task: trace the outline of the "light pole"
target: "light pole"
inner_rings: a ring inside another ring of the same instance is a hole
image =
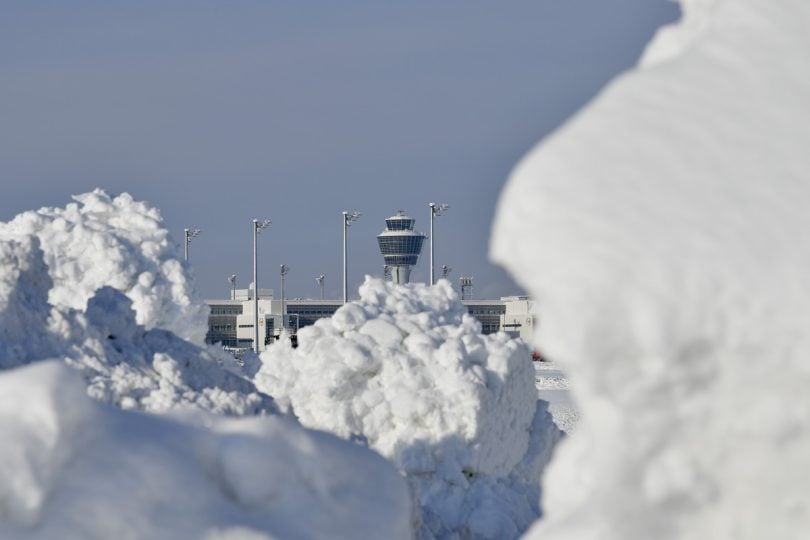
[[[253,245],[253,286],[254,336],[253,344],[254,352],[259,353],[258,304],[258,284],[257,277],[258,273],[257,250],[257,237],[261,230],[270,225],[271,219],[252,219]]]
[[[429,267],[429,284],[433,286],[435,281],[434,274],[434,237],[433,226],[434,216],[438,216],[440,215],[449,208],[449,204],[443,203],[437,205],[433,202],[429,203],[430,215],[430,240]]]
[[[184,228],[184,260],[188,262],[189,252],[189,244],[191,241],[191,239],[197,236],[201,233],[201,230],[196,228]]]
[[[322,274],[315,278],[316,283],[319,285],[320,289],[320,297],[322,301],[324,298],[324,286],[325,276]]]
[[[237,275],[236,274],[232,274],[227,278],[231,286],[231,300],[235,300],[235,295],[236,279]]]
[[[347,230],[351,223],[352,222],[357,220],[362,214],[356,211],[352,212],[342,211],[343,221],[343,304],[347,303],[348,299],[347,268]]]
[[[282,323],[282,330],[284,327],[284,318],[286,313],[285,306],[285,277],[289,270],[289,267],[284,264],[280,264],[281,288],[281,301]]]

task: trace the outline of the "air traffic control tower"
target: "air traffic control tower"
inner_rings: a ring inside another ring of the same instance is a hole
[[[390,273],[392,282],[398,284],[404,284],[409,282],[410,275],[412,266],[416,264],[426,235],[413,231],[415,220],[400,210],[396,215],[386,219],[386,229],[377,236],[379,247],[385,261],[386,271]]]

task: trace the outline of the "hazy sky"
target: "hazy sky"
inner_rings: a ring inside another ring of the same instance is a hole
[[[374,240],[387,216],[402,208],[417,219],[417,229],[428,231],[428,201],[449,202],[453,208],[436,221],[436,263],[451,265],[453,282],[461,275],[474,276],[476,298],[520,293],[507,274],[487,261],[489,228],[497,197],[510,170],[525,152],[589,100],[615,75],[633,64],[657,28],[680,17],[676,5],[668,0],[577,0],[405,2],[140,1],[2,1],[0,15],[0,221],[27,209],[67,204],[70,195],[101,187],[112,193],[128,192],[159,207],[178,243],[185,225],[204,229],[190,249],[199,291],[207,297],[225,297],[227,274],[236,273],[240,287],[250,282],[252,217],[270,217],[274,223],[260,239],[260,286],[279,289],[278,267],[283,262],[292,268],[287,279],[288,297],[315,297],[318,290],[313,277],[325,273],[327,296],[339,297],[341,277],[341,210],[359,210],[365,215],[350,228],[350,286],[357,286],[365,273],[382,274],[382,260]],[[425,280],[428,260],[425,251],[411,279]]]

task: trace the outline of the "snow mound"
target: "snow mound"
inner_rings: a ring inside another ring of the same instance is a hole
[[[0,537],[17,539],[90,538],[174,539],[179,538],[239,539],[306,538],[411,538],[411,512],[407,485],[391,465],[371,451],[327,434],[305,430],[280,417],[229,419],[206,414],[184,420],[122,411],[90,400],[76,374],[56,360],[0,372],[0,504]]]
[[[368,277],[360,289],[360,300],[341,307],[331,319],[324,319],[300,331],[297,350],[282,341],[261,354],[262,366],[254,380],[259,389],[273,395],[280,407],[288,409],[305,425],[365,443],[393,461],[408,479],[422,509],[422,536],[445,538],[456,534],[486,538],[515,538],[538,516],[539,474],[560,434],[542,402],[538,406],[529,349],[502,333],[484,337],[476,320],[470,316],[446,280],[431,288],[422,285],[396,286]]]
[[[810,4],[801,0],[684,1],[686,31],[669,30],[653,43],[644,66],[616,80],[591,105],[524,159],[513,173],[498,208],[491,251],[537,299],[542,318],[537,345],[566,370],[581,416],[577,429],[561,445],[544,478],[544,518],[529,535],[537,539],[760,538],[803,538],[810,527],[810,374],[810,309],[808,219],[810,152],[810,69],[808,65]]]
[[[192,406],[219,413],[239,415],[276,411],[270,397],[257,392],[252,382],[241,376],[232,358],[221,350],[199,347],[163,329],[147,329],[137,323],[132,300],[113,287],[103,286],[92,294],[80,310],[50,305],[49,300],[55,287],[51,269],[46,263],[39,236],[0,232],[0,369],[6,369],[48,358],[64,358],[68,364],[80,370],[87,381],[89,394],[95,398],[121,406],[159,412],[178,407]],[[56,246],[72,250],[78,241],[64,239],[52,246],[51,257],[65,266],[70,254],[61,255]]]
[[[289,418],[264,414],[278,412],[274,402],[243,377],[232,358],[219,349],[200,347],[166,328],[192,328],[179,320],[170,325],[168,317],[195,317],[185,300],[183,267],[150,242],[168,236],[156,223],[156,213],[124,196],[112,200],[100,192],[78,198],[85,206],[23,214],[0,228],[0,434],[0,538],[206,538],[213,539],[260,538],[411,538],[413,525],[408,485],[388,462],[369,450],[327,434],[308,431]],[[128,287],[118,277],[118,263],[136,274],[138,268],[178,268],[181,274],[153,280],[155,298],[141,272],[136,288]],[[66,296],[71,278],[87,271],[95,274],[80,281],[75,298]],[[111,407],[97,401],[153,412],[173,411],[170,417],[142,414]],[[177,296],[169,297],[158,281],[173,282]],[[254,416],[237,420],[210,413]],[[133,216],[140,211],[145,217],[140,229]],[[152,327],[138,323],[145,313]],[[59,214],[71,215],[72,224],[66,224]],[[109,205],[123,207],[115,216]]]
[[[45,208],[20,214],[8,223],[0,223],[0,240],[30,236],[38,238],[53,285],[47,300],[56,307],[81,310],[98,288],[109,285],[123,292],[132,300],[138,323],[148,328],[163,328],[198,344],[203,344],[206,329],[208,308],[195,294],[174,242],[164,227],[158,210],[134,199],[126,193],[113,197],[98,189],[72,198],[76,201],[63,208]]]
[[[159,412],[180,407],[193,406],[216,413],[239,415],[248,415],[277,410],[270,398],[257,392],[252,382],[224,368],[232,359],[211,349],[204,349],[181,339],[170,332],[158,329],[146,330],[136,323],[130,300],[120,292],[110,287],[102,287],[88,302],[86,314],[86,339],[81,348],[81,354],[67,360],[67,364],[80,370],[88,382],[88,394],[94,398],[126,408],[134,408]]]

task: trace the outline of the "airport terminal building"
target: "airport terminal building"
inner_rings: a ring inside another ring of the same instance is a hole
[[[296,335],[299,329],[313,324],[319,319],[332,316],[344,303],[339,300],[275,299],[272,290],[259,288],[256,302],[259,317],[254,317],[253,289],[232,289],[230,300],[207,300],[210,310],[206,342],[210,344],[218,343],[230,349],[244,349],[253,348],[254,332],[254,320],[258,319],[258,351],[263,350],[285,330],[292,335]],[[470,314],[480,322],[483,334],[490,334],[503,331],[529,342],[536,322],[532,313],[533,301],[525,296],[504,297],[497,300],[472,300],[465,293],[472,285],[472,278],[462,277],[460,281],[462,303],[466,306]],[[409,284],[412,266],[417,265],[426,235],[414,230],[415,220],[402,210],[385,220],[385,229],[377,236],[378,246],[383,257],[386,279],[396,284]]]
[[[258,303],[259,313],[259,350],[263,350],[267,345],[279,337],[283,329],[294,335],[299,329],[313,324],[319,319],[332,316],[343,304],[340,300],[287,299],[283,302],[273,297],[273,290],[259,289]],[[210,344],[218,343],[228,348],[244,349],[253,347],[253,311],[252,290],[242,289],[234,292],[234,298],[227,300],[207,300],[210,310],[206,342]],[[532,313],[533,301],[527,296],[512,296],[494,300],[462,300],[470,313],[481,323],[482,333],[489,334],[504,331],[529,342],[536,322]]]

